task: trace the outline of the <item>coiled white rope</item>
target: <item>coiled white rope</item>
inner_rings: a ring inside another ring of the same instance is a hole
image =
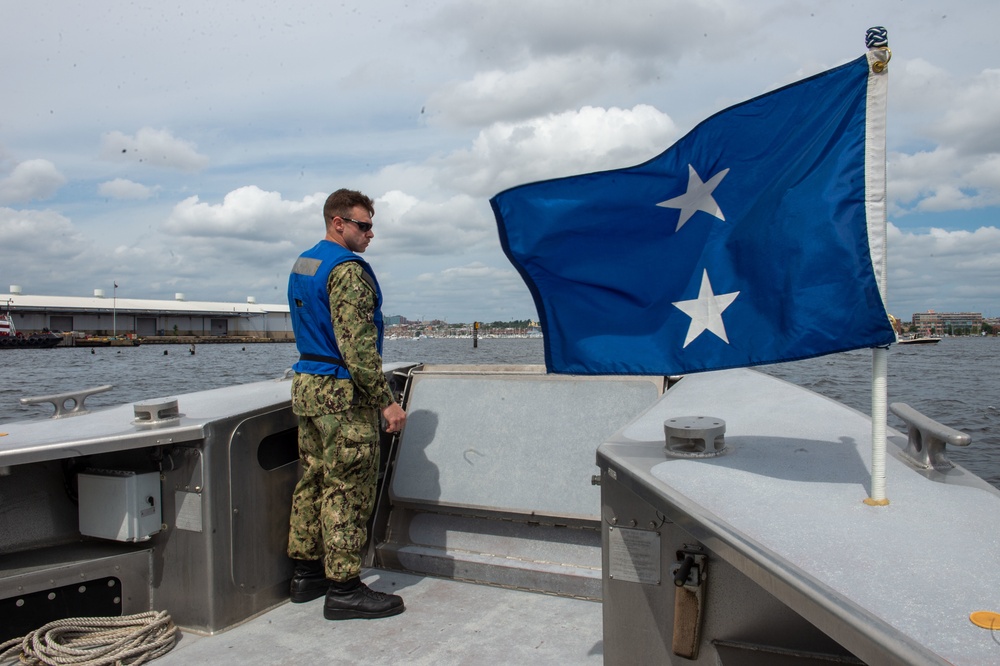
[[[117,617],[71,618],[53,621],[22,637],[9,640],[0,645],[0,665],[19,664],[30,666],[114,666],[137,665],[160,656],[173,649],[176,639],[176,627],[167,611],[151,611],[133,615]]]

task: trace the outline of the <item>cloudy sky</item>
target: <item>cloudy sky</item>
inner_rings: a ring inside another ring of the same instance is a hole
[[[891,49],[889,115],[889,311],[905,319],[927,309],[1000,315],[1000,132],[1000,4],[993,0],[847,2],[787,0],[247,0],[176,0],[82,3],[71,0],[6,3],[0,25],[0,294],[13,284],[32,294],[90,296],[96,288],[134,298],[172,298],[283,303],[289,267],[299,252],[323,237],[321,202],[337,187],[358,188],[376,199],[375,239],[366,254],[382,281],[387,314],[460,322],[535,318],[531,296],[501,251],[488,198],[507,187],[534,180],[639,164],[661,152],[700,121],[725,107],[862,55],[867,27],[887,26]],[[608,243],[629,243],[628,224],[609,230]]]

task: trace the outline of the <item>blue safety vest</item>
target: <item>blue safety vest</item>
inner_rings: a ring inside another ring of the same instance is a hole
[[[364,270],[364,278],[373,288],[376,294],[374,321],[378,333],[377,348],[381,356],[382,350],[384,327],[381,310],[382,294],[372,268],[359,255],[332,241],[322,240],[312,248],[301,254],[293,266],[289,280],[288,295],[292,326],[300,358],[292,367],[295,372],[319,375],[333,375],[339,378],[351,378],[336,341],[332,323],[327,286],[329,275],[336,266],[347,261],[359,262]]]

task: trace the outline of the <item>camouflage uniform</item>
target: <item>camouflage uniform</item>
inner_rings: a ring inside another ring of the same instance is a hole
[[[287,555],[296,560],[323,560],[327,579],[345,581],[361,574],[361,549],[367,538],[366,524],[373,509],[379,458],[378,450],[380,411],[393,402],[393,396],[382,372],[382,362],[377,349],[377,332],[373,318],[376,301],[375,291],[364,279],[362,266],[356,262],[346,262],[333,269],[328,280],[329,303],[336,340],[352,379],[340,379],[330,376],[296,373],[292,383],[292,404],[294,413],[299,416],[299,451],[303,474],[293,493]]]

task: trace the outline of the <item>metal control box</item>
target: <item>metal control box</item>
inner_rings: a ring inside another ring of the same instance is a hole
[[[160,531],[162,522],[160,476],[158,472],[140,473],[132,470],[90,470],[78,474],[79,528],[83,535],[125,542],[144,541]]]

